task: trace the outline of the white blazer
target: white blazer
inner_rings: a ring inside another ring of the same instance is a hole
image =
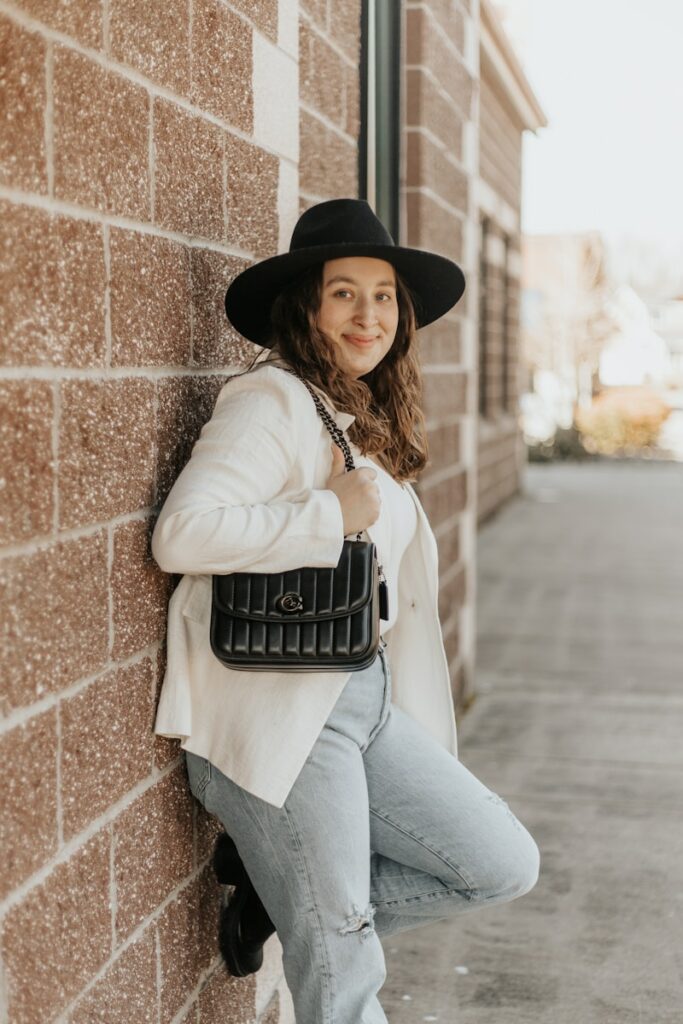
[[[221,664],[210,649],[211,574],[245,570],[279,572],[305,565],[335,567],[344,541],[341,505],[335,493],[326,487],[332,464],[331,438],[303,382],[267,361],[227,382],[219,394],[212,417],[203,428],[189,459],[166,499],[152,534],[152,553],[164,572],[185,574],[169,600],[166,670],[155,723],[155,733],[180,739],[182,748],[207,758],[238,785],[276,807],[282,806],[351,672],[236,671]],[[398,584],[398,618],[384,635],[392,682],[392,702],[420,723],[435,739],[457,758],[456,728],[449,672],[438,615],[437,545],[425,513],[410,483],[406,487],[417,507],[417,530],[401,561]],[[322,390],[315,389],[339,426],[345,430],[356,417],[336,410]],[[372,526],[365,532],[376,544]]]

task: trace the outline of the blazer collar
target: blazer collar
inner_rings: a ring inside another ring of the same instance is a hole
[[[309,382],[310,385],[322,400],[323,404],[330,413],[337,424],[342,430],[346,430],[350,424],[355,421],[355,415],[341,411],[336,409],[328,395],[325,392],[312,382]]]
[[[346,430],[355,420],[355,415],[341,411],[336,409],[328,395],[320,388],[312,382],[307,382],[318,395],[329,412],[337,424],[342,430]],[[282,357],[269,353],[268,357],[262,361],[265,364],[275,363],[277,365],[278,362],[287,363]]]

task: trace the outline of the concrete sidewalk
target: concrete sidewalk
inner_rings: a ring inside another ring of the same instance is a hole
[[[389,975],[380,996],[391,1024],[436,1021],[455,1024],[682,1024],[683,1008],[683,466],[671,462],[625,462],[527,466],[524,492],[481,530],[478,551],[478,698],[460,726],[460,758],[479,778],[505,798],[536,839],[541,849],[541,877],[535,889],[521,900],[399,934],[384,941]]]

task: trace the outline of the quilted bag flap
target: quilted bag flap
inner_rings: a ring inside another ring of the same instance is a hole
[[[372,600],[377,570],[375,543],[345,539],[338,565],[334,568],[304,567],[277,573],[240,572],[213,576],[213,600],[219,612],[238,618],[248,618],[254,622],[321,621],[351,614],[362,609]]]

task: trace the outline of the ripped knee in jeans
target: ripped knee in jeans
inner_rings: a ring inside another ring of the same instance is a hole
[[[374,926],[374,921],[375,909],[371,902],[363,912],[354,902],[352,908],[352,912],[346,919],[345,925],[338,930],[340,934],[359,933],[362,939],[366,939],[375,933]]]
[[[505,800],[496,793],[490,790],[486,797],[486,799],[503,808],[507,813],[508,818],[512,821],[513,825],[519,830],[524,831],[524,827],[514,814]]]

